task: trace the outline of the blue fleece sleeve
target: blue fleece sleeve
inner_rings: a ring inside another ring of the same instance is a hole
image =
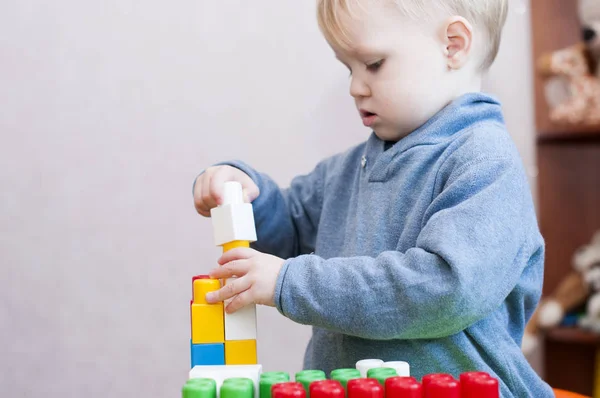
[[[238,168],[250,176],[259,188],[260,193],[253,203],[254,214],[257,233],[257,241],[252,244],[253,248],[259,251],[271,254],[285,259],[314,251],[316,233],[320,216],[322,201],[324,164],[320,163],[311,173],[295,177],[288,188],[282,189],[267,175],[257,171],[242,161],[231,161],[233,162],[222,163]]]
[[[532,251],[527,245],[531,240],[525,239],[525,234],[538,232],[531,223],[530,192],[520,166],[509,160],[478,160],[451,173],[440,194],[434,198],[428,209],[415,247],[404,252],[386,251],[375,257],[330,258],[326,260],[315,255],[304,255],[286,261],[279,276],[275,293],[275,305],[281,313],[299,323],[312,325],[347,334],[370,339],[394,339],[437,338],[457,333],[497,309],[516,285]]]

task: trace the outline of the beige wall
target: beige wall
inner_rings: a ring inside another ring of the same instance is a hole
[[[346,70],[336,63],[319,35],[313,15],[313,2],[179,1],[173,2],[120,0],[97,2],[24,0],[4,3],[0,8],[0,281],[0,396],[61,397],[177,396],[189,367],[189,304],[192,276],[212,268],[219,253],[213,246],[211,224],[193,211],[190,187],[196,172],[220,159],[243,158],[285,185],[293,175],[310,170],[319,159],[361,141],[369,134],[359,123],[348,94]],[[500,58],[486,85],[505,102],[508,124],[530,169],[534,173],[527,14],[512,13]],[[298,371],[310,329],[287,321],[273,309],[259,308],[259,357],[266,370]]]

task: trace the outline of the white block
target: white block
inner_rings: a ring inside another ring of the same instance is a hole
[[[409,363],[402,361],[390,361],[388,362],[384,362],[381,367],[387,368],[391,368],[395,369],[398,375],[398,376],[409,377],[410,375],[410,368]]]
[[[252,204],[248,203],[242,203],[240,204],[230,204],[224,205],[211,209],[211,215],[215,245],[220,246],[226,243],[239,240],[253,242],[257,240]]]
[[[383,360],[377,359],[363,359],[365,360],[361,360],[356,363],[356,367],[360,372],[362,378],[363,378],[367,377],[367,373],[370,369],[374,368],[378,368],[381,367],[384,362]]]
[[[220,389],[225,379],[236,377],[240,377],[247,378],[253,381],[255,391],[254,396],[259,398],[259,379],[262,372],[262,365],[197,365],[192,368],[189,373],[189,378],[209,378],[215,380],[217,388],[217,397],[220,397]]]
[[[241,309],[232,314],[224,313],[225,336],[225,340],[257,340],[257,334],[256,305],[252,304]],[[234,298],[225,301],[224,309]],[[225,281],[225,284],[229,283],[236,278],[230,278]]]

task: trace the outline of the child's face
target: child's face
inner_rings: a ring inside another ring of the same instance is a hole
[[[347,66],[351,73],[350,93],[354,98],[364,125],[372,129],[381,140],[397,141],[423,124],[448,103],[448,85],[445,78],[448,72],[446,60],[444,54],[445,46],[440,33],[429,23],[417,23],[401,16],[389,7],[377,6],[370,1],[368,11],[358,20],[351,20],[347,17],[345,22],[350,34],[351,49],[345,49],[330,43],[338,59]]]

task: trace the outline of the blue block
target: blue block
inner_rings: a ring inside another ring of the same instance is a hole
[[[224,343],[212,344],[193,344],[190,338],[191,364],[192,368],[197,365],[225,365]]]

